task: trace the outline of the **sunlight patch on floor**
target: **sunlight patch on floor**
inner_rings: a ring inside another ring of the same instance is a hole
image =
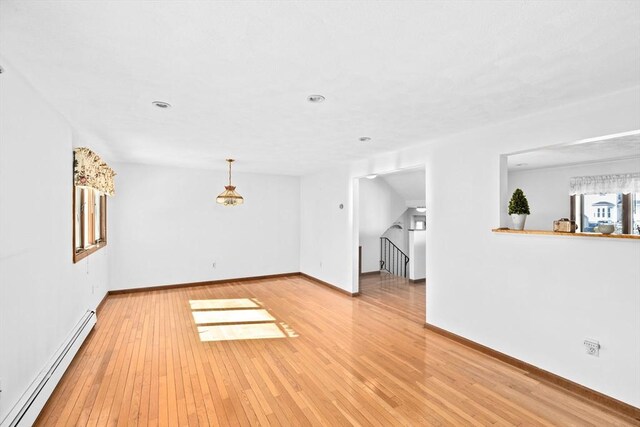
[[[263,322],[275,322],[276,319],[264,309],[244,309],[240,310],[227,310],[195,311],[192,312],[195,323],[199,325],[206,324],[234,323]]]
[[[238,298],[234,299],[219,299],[197,300],[190,300],[189,302],[192,310],[216,310],[240,308],[259,308],[259,305],[251,299],[247,298]]]
[[[241,340],[269,339],[294,338],[300,336],[284,322],[279,322],[259,300],[247,298],[237,298],[233,299],[188,300],[201,342],[207,342]]]
[[[226,325],[204,326],[199,326],[198,331],[200,335],[200,340],[204,342],[213,341],[245,340],[258,339],[264,339],[285,338],[287,335],[274,323],[259,323],[255,324],[240,324]]]

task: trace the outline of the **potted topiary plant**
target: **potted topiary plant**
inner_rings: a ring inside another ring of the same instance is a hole
[[[511,217],[514,224],[514,230],[523,230],[525,224],[526,218],[530,213],[528,202],[526,197],[521,189],[517,188],[514,192],[509,202],[509,210],[508,212]]]

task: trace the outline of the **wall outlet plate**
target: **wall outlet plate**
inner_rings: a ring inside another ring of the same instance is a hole
[[[591,355],[592,356],[599,357],[599,351],[601,346],[597,340],[587,339],[585,339],[583,343],[585,347],[587,354]]]

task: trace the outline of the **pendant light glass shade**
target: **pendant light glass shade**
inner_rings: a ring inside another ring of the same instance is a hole
[[[225,190],[221,194],[216,197],[216,202],[225,206],[236,206],[242,204],[244,201],[243,197],[238,194],[235,190],[235,186],[231,185],[231,163],[234,162],[234,159],[225,159],[229,164],[229,185],[225,186]]]

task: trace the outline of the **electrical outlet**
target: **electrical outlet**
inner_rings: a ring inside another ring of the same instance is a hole
[[[212,264],[212,268],[215,269],[216,268],[216,264],[215,260]]]
[[[583,343],[586,349],[587,354],[591,355],[592,356],[599,357],[599,351],[601,346],[600,345],[598,341],[590,339],[585,339]]]

